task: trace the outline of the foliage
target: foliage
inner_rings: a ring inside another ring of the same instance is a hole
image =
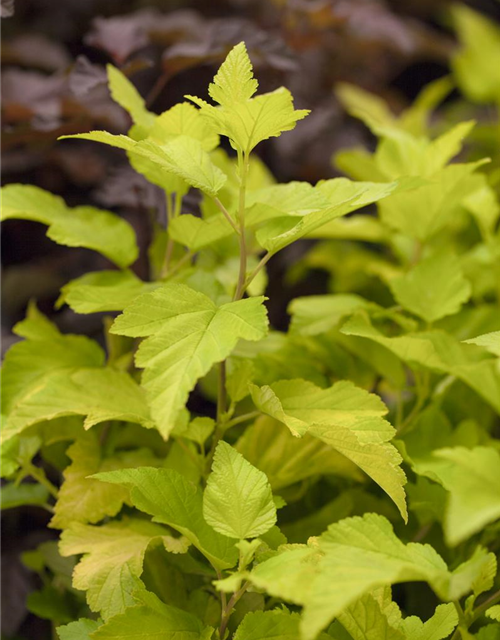
[[[168,228],[153,227],[148,281],[129,271],[139,252],[132,228],[114,213],[87,207],[68,208],[62,200],[27,184],[5,186],[3,217],[42,221],[54,242],[98,251],[115,263],[117,269],[89,273],[64,285],[59,302],[80,314],[120,312],[104,318],[106,349],[90,338],[63,333],[33,305],[15,330],[22,339],[7,351],[4,366],[2,467],[7,483],[2,490],[6,509],[30,503],[53,513],[49,526],[61,531],[57,552],[48,559],[42,548],[23,558],[41,576],[44,588],[31,596],[30,610],[54,623],[61,640],[137,639],[304,640],[411,640],[495,637],[499,630],[497,560],[500,507],[500,455],[496,433],[500,408],[499,311],[500,243],[495,173],[483,159],[456,158],[474,123],[455,124],[436,135],[429,127],[430,112],[447,92],[446,83],[430,89],[400,119],[371,95],[342,86],[341,101],[377,135],[376,151],[345,150],[337,162],[350,177],[277,185],[252,152],[259,143],[300,126],[308,111],[295,109],[287,88],[256,95],[258,85],[244,43],[231,50],[207,91],[217,106],[195,97],[156,116],[118,68],[108,67],[110,93],[134,121],[127,136],[98,131],[68,136],[103,143],[124,150],[134,169],[165,192]],[[266,306],[264,269],[273,256],[303,237],[320,240],[288,277],[299,279],[312,268],[329,272],[333,285],[329,294],[294,299],[290,306],[291,324],[287,332],[270,329]],[[460,79],[475,59],[473,55],[456,62]],[[200,197],[199,217],[188,196],[193,189]],[[376,205],[378,218],[369,211],[346,216],[369,205]],[[430,606],[414,604],[423,592]],[[183,198],[192,213],[182,212]]]

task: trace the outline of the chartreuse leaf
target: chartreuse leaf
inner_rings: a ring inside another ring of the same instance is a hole
[[[133,592],[132,595],[137,602],[136,606],[128,607],[124,612],[113,617],[95,631],[92,635],[92,640],[120,640],[126,638],[132,640],[157,640],[165,638],[165,640],[210,640],[213,634],[213,628],[205,626],[199,618],[183,610],[165,604],[152,592],[139,593]]]
[[[427,581],[442,599],[455,599],[464,595],[470,588],[470,584],[462,584],[451,592],[452,577],[442,559],[432,547],[416,543],[405,544],[396,537],[390,524],[384,517],[372,513],[361,517],[348,518],[330,526],[326,532],[309,546],[299,545],[283,549],[275,556],[261,563],[250,572],[248,580],[271,595],[303,606],[301,625],[301,637],[305,640],[311,640],[336,617],[357,600],[377,587],[408,581]]]
[[[141,280],[131,271],[107,271],[91,272],[71,281],[62,287],[57,305],[67,304],[77,313],[84,314],[107,311],[121,311],[132,302],[139,295],[157,287],[156,283],[148,283]]]
[[[104,353],[97,343],[84,336],[62,335],[56,327],[32,305],[29,306],[27,318],[14,327],[14,331],[27,339],[14,344],[7,352],[4,359],[2,381],[2,411],[7,417],[4,427],[4,439],[16,433],[9,421],[12,414],[40,388],[51,376],[71,372],[79,368],[101,367],[104,362]]]
[[[8,509],[26,505],[43,505],[47,503],[49,496],[48,490],[42,485],[34,483],[24,483],[17,485],[14,483],[3,484],[0,490],[0,501],[2,511]]]
[[[231,50],[209,87],[209,96],[221,106],[215,107],[200,99],[192,96],[185,96],[200,107],[201,114],[206,118],[214,131],[229,138],[233,147],[248,155],[258,143],[271,137],[276,137],[294,128],[297,121],[302,119],[308,115],[309,110],[295,110],[290,92],[282,87],[273,92],[253,97],[259,84],[254,80],[252,67],[245,45],[242,41]]]
[[[385,490],[398,507],[404,519],[407,519],[405,496],[403,486],[406,482],[406,477],[400,466],[402,460],[396,449],[388,441],[396,434],[393,428],[382,416],[388,411],[378,396],[371,394],[347,381],[339,382],[328,389],[322,389],[309,382],[302,380],[283,381],[259,388],[252,385],[251,389],[253,401],[259,409],[286,424],[294,435],[301,436],[306,433],[322,440],[357,465]]]
[[[494,22],[478,12],[474,11],[465,5],[456,5],[451,8],[455,28],[462,46],[455,54],[452,60],[452,67],[459,86],[473,101],[484,103],[498,101],[500,94],[500,81],[495,71],[500,62],[500,30]]]
[[[405,640],[406,636],[398,628],[400,620],[400,613],[396,605],[391,600],[390,588],[378,589],[371,593],[363,596],[343,611],[337,618],[340,623],[349,634],[352,640],[375,640],[379,638],[386,640]]]
[[[424,259],[403,276],[391,281],[390,286],[396,301],[404,308],[430,323],[434,322],[448,315],[452,315],[458,312],[463,304],[468,300],[471,294],[471,287],[469,282],[464,278],[458,258],[449,253],[440,252]]]
[[[163,185],[162,180],[171,181],[172,174],[183,180],[188,184],[201,190],[212,196],[217,194],[226,181],[226,177],[211,161],[209,156],[199,141],[187,135],[177,136],[167,143],[161,146],[150,139],[141,140],[137,142],[124,135],[114,135],[104,131],[93,131],[88,133],[61,137],[60,139],[71,138],[85,139],[110,145],[127,151],[134,157],[148,161],[148,168],[152,164],[157,174],[157,179],[151,180],[157,184]],[[147,168],[145,174],[149,179],[149,173]]]
[[[211,98],[216,102],[223,106],[231,107],[236,103],[248,100],[254,95],[258,87],[258,82],[253,76],[253,68],[247,53],[246,47],[244,42],[239,42],[229,53],[217,73],[209,87],[208,91]]]
[[[203,515],[206,521],[219,533],[235,539],[255,538],[267,532],[276,522],[276,509],[273,499],[271,487],[265,474],[253,466],[239,453],[227,443],[220,441],[215,451],[211,473],[208,478],[203,497]]]
[[[490,624],[483,627],[472,637],[478,640],[500,640],[500,624],[494,623],[495,624]]]
[[[241,454],[255,466],[265,473],[274,491],[278,491],[312,476],[331,474],[359,481],[363,480],[363,475],[353,463],[331,447],[314,437],[307,434],[301,439],[294,437],[288,428],[281,423],[267,416],[261,416],[254,424],[247,428],[235,446]]]
[[[337,178],[319,183],[316,187],[322,197],[328,201],[328,207],[298,216],[292,216],[282,217],[271,221],[258,230],[256,237],[260,245],[271,254],[273,254],[297,240],[312,233],[317,229],[337,218],[369,204],[376,202],[386,197],[398,189],[398,182],[386,183],[352,182],[345,178]]]
[[[87,602],[91,610],[99,613],[106,620],[135,604],[131,594],[136,580],[142,573],[144,557],[147,549],[151,544],[165,544],[168,549],[170,537],[169,531],[160,525],[136,518],[132,518],[97,526],[73,523],[62,533],[59,547],[61,555],[66,556],[85,554],[73,571],[73,588],[85,591]]]
[[[468,340],[462,341],[469,344],[474,344],[483,347],[488,351],[496,356],[500,357],[500,331],[495,331],[472,338]]]
[[[110,212],[87,206],[71,208],[66,205],[63,199],[35,186],[20,184],[11,184],[2,188],[2,207],[1,220],[18,219],[32,220],[49,226],[47,236],[59,244],[72,247],[83,247],[100,252],[120,267],[127,267],[138,258],[138,249],[134,232],[129,223]]]
[[[321,194],[319,190],[308,183],[302,182],[291,182],[287,184],[273,185],[254,190],[249,190],[246,197],[245,224],[245,229],[253,229],[275,219],[290,216],[299,217],[329,208],[329,201]],[[171,236],[177,241],[196,251],[224,238],[234,234],[234,230],[224,215],[220,212],[205,219],[201,219],[188,214],[172,220],[170,227]]]
[[[499,622],[500,622],[500,605],[495,605],[491,607],[485,612],[486,616],[490,618]]]
[[[451,603],[438,605],[432,617],[425,622],[421,621],[417,616],[409,616],[401,620],[400,627],[404,633],[404,637],[410,640],[441,640],[448,637],[456,627],[458,623],[458,615],[455,606]]]
[[[80,618],[78,621],[72,622],[66,625],[57,627],[56,631],[60,640],[91,640],[91,634],[98,629],[101,623],[97,621],[84,618]]]
[[[141,450],[117,453],[109,457],[105,456],[97,436],[94,432],[90,432],[69,447],[67,454],[72,462],[66,468],[64,472],[64,481],[60,488],[58,499],[54,508],[55,512],[50,524],[51,527],[65,529],[73,522],[90,523],[95,523],[107,516],[114,516],[119,512],[123,504],[129,500],[128,492],[124,487],[104,484],[88,476],[98,472],[118,469],[139,464],[155,464],[156,460],[148,450]]]
[[[209,152],[219,145],[219,137],[211,129],[207,124],[206,120],[201,115],[198,109],[188,102],[182,102],[174,106],[157,117],[150,132],[150,137],[156,142],[163,144],[172,140],[176,137],[182,135],[191,137],[199,141],[205,151]]]
[[[435,174],[429,184],[417,188],[410,192],[397,193],[380,203],[379,210],[382,221],[390,227],[422,242],[427,241],[452,221],[462,200],[469,195],[469,188],[468,178],[484,162],[480,161],[475,163],[461,164],[453,164],[444,168]]]
[[[415,100],[413,104],[398,117],[393,114],[388,105],[383,99],[376,95],[366,91],[357,86],[346,83],[337,83],[335,90],[337,96],[344,107],[350,115],[359,119],[376,134],[392,128],[406,131],[415,135],[425,135],[427,127],[427,120],[432,110],[443,100],[453,87],[450,77],[444,77],[425,86]]]
[[[251,386],[252,398],[259,409],[286,424],[294,436],[303,436],[312,424],[341,424],[366,435],[361,441],[372,441],[385,442],[395,434],[393,427],[382,417],[389,412],[379,396],[370,393],[348,381],[341,381],[326,389],[322,389],[310,382],[303,380],[286,380],[259,388],[254,385]]]
[[[143,137],[145,137],[155,122],[155,115],[147,110],[144,100],[134,86],[122,72],[112,65],[108,64],[107,66],[108,84],[112,98],[129,113],[133,121],[140,131]]]
[[[94,477],[103,482],[128,487],[132,503],[140,510],[154,516],[155,521],[167,524],[181,533],[218,569],[225,569],[235,565],[237,558],[237,551],[232,540],[216,532],[206,522],[203,516],[203,500],[201,490],[174,470],[143,467],[135,469],[127,469],[98,474]]]
[[[276,609],[269,611],[256,611],[247,613],[237,630],[234,636],[234,640],[297,640],[299,637],[299,632],[300,616],[296,613],[290,613],[289,611]]]
[[[166,438],[174,426],[179,412],[184,406],[197,380],[206,374],[214,364],[228,357],[239,339],[259,340],[267,333],[267,316],[262,297],[255,297],[218,306],[207,296],[182,284],[167,284],[134,300],[116,320],[110,332],[131,337],[148,337],[141,344],[136,355],[136,365],[144,369],[142,384],[146,390],[154,419],[161,434]]]
[[[129,374],[107,366],[107,368],[90,368],[62,371],[49,375],[26,397],[16,405],[10,414],[6,426],[7,434],[20,432],[26,428],[41,421],[50,420],[64,416],[75,415],[85,416],[84,427],[88,429],[97,424],[111,420],[118,420],[140,424],[146,428],[154,428],[155,424],[151,419],[143,390]],[[108,393],[111,388],[114,393]]]
[[[332,294],[328,295],[308,296],[295,298],[289,305],[288,311],[291,316],[291,322],[290,329],[291,333],[305,335],[317,335],[328,331],[336,326],[340,320],[361,308],[368,308],[370,303],[362,297],[355,294]]]
[[[52,322],[42,313],[38,309],[34,301],[30,301],[28,305],[27,312],[25,318],[17,323],[13,328],[13,332],[17,335],[25,338],[29,340],[37,340],[59,338],[61,334],[57,326]],[[87,345],[95,344],[83,338],[82,345],[85,341]]]
[[[463,447],[455,447],[436,450],[433,455],[447,463],[436,467],[434,472],[439,480],[449,492],[449,496],[444,518],[444,530],[448,543],[454,546],[465,540],[488,524],[500,519],[500,453],[492,447],[476,447],[470,450]]]
[[[460,343],[450,334],[438,330],[410,333],[401,336],[391,337],[386,336],[372,325],[367,315],[362,312],[357,312],[340,328],[343,334],[361,337],[374,341],[390,350],[402,360],[412,366],[421,367],[440,373],[454,375],[472,388],[500,414],[500,373],[496,365],[496,358],[480,359],[465,346]]]

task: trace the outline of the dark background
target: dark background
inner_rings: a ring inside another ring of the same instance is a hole
[[[104,65],[111,61],[130,77],[154,112],[160,113],[182,99],[185,92],[205,97],[208,83],[231,47],[243,39],[246,43],[263,92],[284,84],[294,93],[296,107],[312,109],[312,114],[292,132],[259,145],[259,153],[279,180],[316,180],[336,175],[330,156],[340,148],[374,143],[364,127],[344,113],[332,92],[336,81],[350,81],[385,97],[397,111],[409,103],[426,83],[449,72],[448,62],[456,44],[447,19],[448,0],[194,0],[190,2],[167,0],[19,0],[15,3],[2,0],[2,181],[34,184],[63,196],[70,205],[91,204],[118,212],[133,224],[143,248],[149,239],[148,211],[162,211],[163,199],[159,190],[131,172],[122,153],[91,143],[56,142],[59,135],[101,129],[125,133],[130,124],[127,114],[109,99]],[[61,285],[89,271],[112,267],[105,258],[88,250],[59,247],[45,237],[45,226],[14,219],[4,224],[2,239],[2,333],[3,351],[15,340],[10,327],[23,317],[30,298],[64,330],[99,337],[103,320],[99,315],[77,316],[68,309],[53,309]],[[44,511],[26,508],[10,511],[4,519],[2,561],[3,638],[46,638],[48,627],[27,613],[24,603],[27,593],[36,586],[34,579],[20,564],[17,555],[51,536]],[[293,295],[325,291],[325,283],[319,274],[292,288],[283,285],[282,274],[308,246],[305,242],[282,253],[269,264],[270,317],[276,328],[286,327],[286,303]],[[500,1],[478,0],[467,4],[499,20]],[[133,267],[141,277],[148,275],[143,257]]]

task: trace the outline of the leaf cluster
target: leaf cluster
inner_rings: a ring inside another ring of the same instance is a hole
[[[35,505],[51,513],[49,528],[61,531],[59,541],[24,555],[24,563],[39,574],[44,587],[30,597],[29,609],[54,623],[60,640],[140,639],[233,640],[414,640],[497,637],[499,632],[497,560],[500,511],[500,452],[497,435],[500,406],[500,241],[496,175],[485,159],[467,158],[462,148],[475,123],[465,121],[435,133],[429,115],[450,88],[448,80],[430,88],[399,118],[374,96],[345,85],[338,92],[349,113],[363,120],[377,138],[376,150],[343,150],[335,160],[348,177],[278,185],[253,152],[258,143],[297,127],[309,112],[296,109],[287,88],[255,95],[258,87],[245,45],[241,42],[231,50],[208,89],[209,100],[192,96],[158,116],[148,111],[141,96],[117,67],[108,67],[109,92],[134,122],[126,136],[99,130],[66,137],[106,144],[124,151],[134,170],[164,191],[167,228],[153,227],[149,250],[150,278],[142,280],[131,269],[139,253],[133,228],[115,213],[90,207],[70,207],[60,198],[29,185],[15,184],[3,188],[3,218],[29,219],[45,225],[52,241],[102,253],[117,269],[91,272],[64,285],[58,302],[79,314],[105,312],[105,348],[87,337],[63,333],[33,305],[15,330],[20,339],[6,353],[3,372],[2,508]],[[266,308],[266,264],[279,252],[302,238],[319,240],[287,277],[299,281],[310,269],[323,270],[331,277],[328,293],[293,299],[288,331],[271,329]],[[426,583],[428,603],[415,606],[416,583]],[[475,58],[457,54],[457,81]],[[185,197],[194,189],[199,194],[199,210]],[[230,154],[220,147],[221,138],[229,140]]]

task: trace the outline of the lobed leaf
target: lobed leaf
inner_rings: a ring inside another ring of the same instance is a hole
[[[131,501],[138,509],[154,516],[155,521],[171,526],[187,538],[211,563],[215,567],[221,570],[232,567],[237,561],[237,551],[231,539],[216,532],[207,524],[203,516],[202,495],[201,490],[175,470],[142,467],[135,469],[127,469],[96,474],[94,478],[102,482],[129,488]]]
[[[262,296],[224,304],[218,307],[207,296],[181,284],[166,284],[152,292],[140,296],[118,317],[112,327],[111,332],[132,337],[148,337],[141,344],[136,355],[136,365],[145,369],[141,383],[146,390],[153,416],[160,432],[166,439],[174,426],[177,416],[185,404],[198,379],[205,375],[214,364],[228,357],[239,339],[259,340],[267,333],[267,317]]]

